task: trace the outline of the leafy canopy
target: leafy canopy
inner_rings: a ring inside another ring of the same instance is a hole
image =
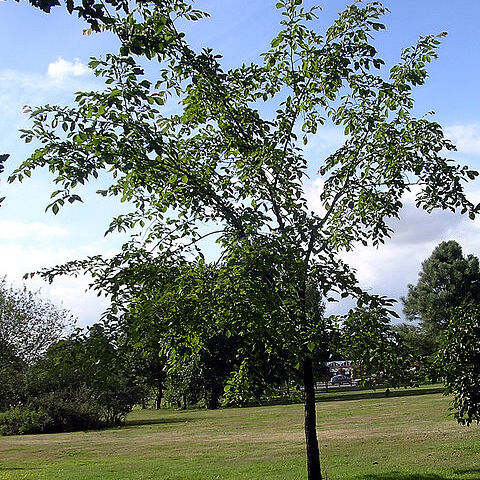
[[[114,218],[107,232],[131,230],[132,238],[114,258],[93,257],[43,271],[45,277],[88,270],[95,276],[95,288],[113,295],[112,320],[139,310],[141,322],[154,324],[172,361],[181,360],[215,332],[241,334],[246,346],[234,378],[248,378],[259,354],[285,357],[293,370],[318,353],[326,330],[306,308],[307,284],[316,285],[322,297],[353,296],[361,307],[372,308],[381,319],[386,316],[392,301],[362,292],[351,269],[339,257],[359,243],[378,245],[392,234],[388,219],[399,215],[404,194],[417,186],[416,205],[429,211],[437,207],[467,213],[473,218],[479,209],[465,197],[463,185],[478,174],[443,155],[455,147],[445,138],[441,126],[429,117],[413,117],[413,87],[423,84],[427,77],[426,65],[434,58],[442,34],[421,37],[416,44],[403,50],[400,62],[387,71],[373,44],[375,32],[385,29],[380,18],[387,12],[380,2],[354,2],[323,32],[317,31],[318,8],[306,9],[300,0],[277,1],[282,28],[258,63],[225,70],[219,55],[209,49],[193,51],[179,26],[206,16],[183,0],[132,2],[109,0],[104,3],[67,3],[67,8],[83,17],[94,31],[109,30],[121,40],[120,52],[90,61],[96,75],[105,80],[105,90],[78,93],[74,107],[44,106],[31,111],[32,128],[21,133],[27,142],[34,139],[42,145],[10,176],[10,181],[21,180],[36,168],[45,167],[54,173],[56,186],[49,207],[55,214],[66,204],[81,200],[77,187],[108,172],[112,180],[98,194],[118,197],[132,207],[131,213]],[[319,165],[323,188],[320,194],[321,211],[311,212],[304,194],[308,163],[301,148],[328,121],[345,131],[345,143]],[[216,241],[219,251],[215,274],[205,262],[206,237]],[[158,63],[158,76],[154,81],[143,72],[142,57]]]
[[[467,303],[456,308],[453,312],[447,327],[441,337],[441,347],[437,356],[437,365],[444,378],[446,389],[446,393],[454,395],[452,408],[455,419],[463,425],[469,425],[474,422],[480,423],[480,305],[473,303]]]

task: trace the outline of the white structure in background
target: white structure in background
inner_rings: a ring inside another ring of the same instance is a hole
[[[337,360],[335,361],[330,361],[326,363],[329,368],[332,376],[339,375],[346,375],[353,379],[353,374],[354,364],[349,360]]]

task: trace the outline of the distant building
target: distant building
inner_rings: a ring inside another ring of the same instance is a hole
[[[352,377],[353,371],[355,367],[351,360],[336,360],[332,361],[326,362],[332,376],[337,375],[342,375],[340,374],[346,375]]]

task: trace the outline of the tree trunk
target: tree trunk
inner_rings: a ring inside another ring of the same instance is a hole
[[[155,400],[155,407],[157,410],[161,409],[161,403],[163,396],[162,386],[160,383],[160,385],[158,388]]]
[[[322,477],[320,463],[320,456],[316,428],[316,418],[315,395],[312,360],[309,358],[305,358],[303,365],[304,383],[305,405],[305,434],[306,444],[307,462],[308,480],[322,480]]]

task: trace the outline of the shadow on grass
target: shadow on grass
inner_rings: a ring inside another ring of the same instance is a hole
[[[417,474],[415,473],[411,474],[407,474],[399,472],[393,472],[378,474],[368,474],[365,476],[361,476],[355,477],[359,480],[452,480],[452,476],[446,476],[444,475],[423,473]],[[468,479],[469,478],[480,478],[479,476],[472,477],[476,475],[480,474],[480,468],[475,468],[473,469],[458,469],[454,471],[454,475],[469,475]]]
[[[387,395],[385,389],[374,391],[353,387],[352,389],[346,388],[338,392],[316,392],[316,402],[328,402],[345,401],[369,399],[384,398],[403,397],[443,393],[445,388],[440,386],[439,387],[423,388],[411,388],[395,390],[391,389]],[[252,401],[236,406],[243,408],[265,406],[272,406],[298,404],[303,404],[303,400],[299,399],[293,399],[286,397],[279,397],[261,401]]]
[[[432,474],[405,474],[398,472],[392,472],[388,473],[380,474],[376,475],[369,474],[364,477],[355,477],[359,480],[451,480],[451,478],[442,475]]]
[[[317,394],[316,401],[319,402],[340,401],[355,400],[381,398],[387,398],[413,396],[441,393],[444,391],[444,387],[431,387],[433,388],[417,389],[412,389],[390,390],[388,396],[385,390],[362,392],[336,393],[326,393],[318,395]]]
[[[197,420],[193,417],[179,417],[177,418],[173,417],[171,418],[165,418],[143,419],[137,419],[129,420],[127,419],[124,426],[129,427],[129,426],[152,425],[166,424],[183,423],[191,423]]]

